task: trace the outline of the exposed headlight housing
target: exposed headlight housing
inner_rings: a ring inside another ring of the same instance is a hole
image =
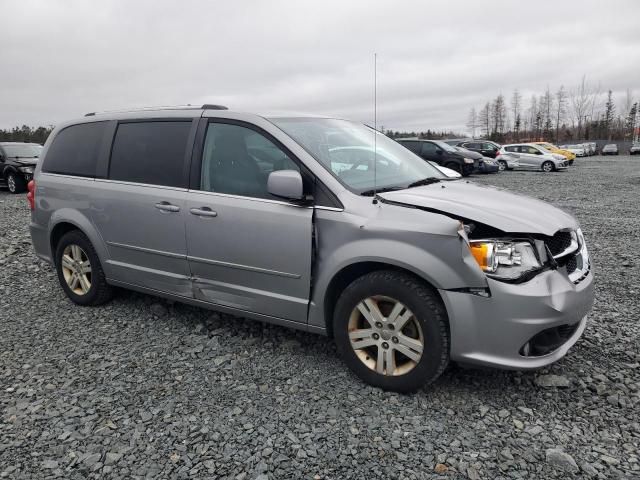
[[[530,272],[538,270],[542,267],[533,245],[527,241],[508,241],[496,239],[488,239],[484,240],[470,241],[470,249],[473,256],[480,267],[488,276],[500,280],[516,280]]]
[[[469,158],[465,158],[463,159],[464,163],[469,164],[473,164],[474,162],[474,160]]]
[[[21,166],[23,167],[18,167],[18,170],[23,173],[29,174],[33,174],[33,167],[29,166]]]

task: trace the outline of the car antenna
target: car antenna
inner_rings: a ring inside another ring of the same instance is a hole
[[[372,203],[377,205],[378,201],[376,197],[377,181],[377,53],[374,53],[374,94],[373,98],[374,102],[373,108],[374,112],[374,162],[373,167],[374,177],[373,194],[373,198]]]

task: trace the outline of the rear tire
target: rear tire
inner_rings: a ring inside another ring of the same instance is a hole
[[[542,165],[542,170],[547,173],[552,172],[556,169],[555,168],[554,164],[550,161],[545,161]]]
[[[95,306],[106,302],[113,297],[113,288],[107,284],[103,270],[96,252],[88,238],[77,229],[64,234],[58,243],[55,254],[55,264],[59,281],[66,294],[74,303],[85,306]]]
[[[432,288],[408,274],[384,270],[370,273],[358,278],[347,287],[339,298],[334,311],[333,330],[338,352],[349,368],[366,383],[386,390],[404,393],[412,392],[435,381],[448,365],[450,344],[447,314],[439,296]]]
[[[14,172],[9,172],[7,175],[7,186],[10,193],[15,194],[23,193],[26,189],[26,182],[23,176]]]

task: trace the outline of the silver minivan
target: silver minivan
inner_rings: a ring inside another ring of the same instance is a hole
[[[55,265],[63,291],[77,305],[96,305],[111,299],[114,287],[122,287],[241,316],[332,336],[345,363],[364,381],[385,389],[408,393],[437,379],[449,361],[510,369],[537,369],[561,358],[583,333],[594,296],[592,267],[582,230],[572,216],[543,202],[459,179],[452,179],[393,140],[362,124],[336,118],[242,114],[219,106],[93,114],[58,126],[48,139],[28,192],[31,214],[30,231],[37,256]]]

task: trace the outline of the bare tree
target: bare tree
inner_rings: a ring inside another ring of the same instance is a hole
[[[475,138],[476,134],[476,129],[478,126],[478,116],[475,107],[473,107],[470,111],[466,127],[471,131],[472,137],[473,138]]]
[[[555,127],[555,142],[559,144],[559,132],[561,121],[563,121],[566,114],[567,95],[563,85],[562,84],[555,94],[556,99],[555,120],[556,120]]]
[[[488,101],[479,113],[479,123],[484,133],[484,136],[489,137],[491,128],[490,117],[490,105]]]
[[[504,135],[506,119],[507,112],[503,94],[499,94],[494,100],[491,105],[491,110],[490,112],[492,128],[492,134],[495,140]]]
[[[530,105],[528,111],[528,115],[527,115],[530,132],[530,136],[535,136],[534,129],[537,124],[536,120],[538,113],[538,103],[535,94],[531,96]]]
[[[513,130],[516,138],[517,138],[521,125],[521,115],[520,117],[522,102],[522,97],[517,87],[513,92],[511,99],[511,109],[513,121]]]
[[[544,95],[540,99],[540,104],[539,106],[541,118],[541,126],[543,130],[543,135],[547,140],[551,133],[552,125],[551,114],[553,107],[553,96],[550,90],[548,85]]]
[[[577,124],[577,138],[579,138],[582,126],[588,115],[590,112],[593,119],[595,103],[595,99],[598,94],[598,90],[588,84],[585,74],[583,76],[580,84],[570,92],[570,99],[572,111],[572,118],[575,127]]]

